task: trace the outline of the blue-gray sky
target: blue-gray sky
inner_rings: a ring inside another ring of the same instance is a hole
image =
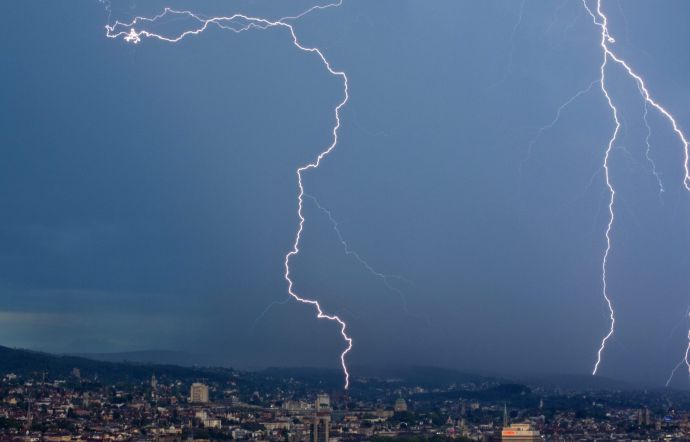
[[[105,38],[106,13],[97,0],[77,2],[11,2],[2,18],[0,80],[0,344],[62,352],[93,352],[170,349],[212,354],[233,366],[314,365],[337,367],[342,342],[333,323],[315,321],[312,309],[292,302],[266,307],[287,297],[282,264],[297,227],[295,170],[330,143],[334,106],[342,98],[342,86],[314,56],[296,51],[284,29],[230,34],[215,29],[177,44],[148,41],[136,46]],[[322,48],[334,67],[348,72],[351,100],[343,111],[340,145],[318,171],[306,175],[307,191],[332,211],[348,244],[380,272],[404,276],[406,281],[390,280],[404,295],[391,290],[345,253],[327,217],[307,199],[303,253],[293,262],[297,290],[347,319],[356,345],[349,358],[353,364],[428,364],[497,372],[589,372],[608,322],[599,279],[608,201],[600,165],[614,122],[597,85],[562,111],[560,121],[529,146],[540,128],[552,121],[558,107],[597,78],[601,57],[599,33],[579,1],[458,1],[346,0],[342,7],[314,13],[295,23],[302,42]],[[666,121],[650,110],[652,153],[667,191],[661,196],[644,154],[643,103],[633,82],[612,67],[609,86],[622,112],[623,129],[611,157],[611,176],[619,195],[609,270],[610,291],[618,316],[616,333],[605,353],[601,374],[662,384],[687,345],[690,274],[690,197],[682,186],[682,148]],[[690,128],[687,2],[632,2],[604,0],[617,50],[645,77],[651,93],[674,114],[682,128]],[[235,1],[172,2],[206,15],[244,12],[274,18],[302,11],[312,2]],[[113,20],[155,14],[168,3],[113,1]]]

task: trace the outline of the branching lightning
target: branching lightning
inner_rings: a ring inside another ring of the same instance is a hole
[[[680,360],[675,366],[672,370],[665,384],[666,388],[669,386],[677,371],[683,364],[687,365],[689,378],[690,378],[690,331],[688,331],[688,337],[687,335],[688,342],[686,347],[685,352]],[[690,306],[686,311],[683,319],[683,323],[687,324],[690,318]],[[671,335],[677,329],[677,325],[671,332]]]
[[[107,23],[110,23],[112,15],[112,7],[111,0],[98,0],[103,6],[107,14]]]
[[[519,9],[517,13],[517,18],[512,30],[510,37],[511,44],[509,62],[503,75],[498,81],[491,85],[492,88],[497,86],[501,84],[507,80],[513,67],[515,55],[515,38],[516,34],[522,23],[523,19],[525,5],[526,1],[522,0],[520,4]]]
[[[152,17],[137,17],[126,23],[116,21],[106,26],[106,37],[114,39],[121,38],[128,43],[137,44],[147,37],[170,43],[177,43],[186,37],[198,35],[213,26],[236,33],[257,29],[281,28],[288,31],[295,47],[302,52],[316,55],[321,61],[329,74],[340,79],[343,86],[343,97],[333,109],[335,122],[331,130],[333,141],[310,162],[297,168],[297,211],[298,225],[291,248],[284,256],[284,278],[287,284],[289,298],[315,307],[316,317],[337,323],[346,347],[339,356],[344,375],[344,388],[349,389],[349,374],[346,359],[353,346],[353,341],[348,332],[346,322],[337,315],[326,313],[318,300],[300,296],[295,290],[290,265],[292,258],[300,253],[300,246],[305,223],[304,206],[305,198],[311,198],[315,203],[329,218],[346,254],[354,258],[371,273],[381,279],[388,288],[400,294],[399,290],[389,283],[390,276],[377,271],[356,252],[351,249],[341,234],[336,221],[328,210],[321,206],[316,199],[305,193],[303,179],[306,172],[320,167],[321,162],[337,147],[341,122],[341,110],[349,101],[348,77],[344,71],[335,70],[319,48],[306,46],[301,43],[291,22],[317,10],[341,6],[344,0],[338,0],[333,3],[314,6],[299,14],[274,20],[240,14],[205,18],[186,10],[175,10],[167,7],[159,14]],[[539,129],[529,146],[528,156],[543,133],[556,125],[564,109],[581,96],[587,93],[598,83],[613,117],[614,127],[605,149],[602,167],[606,188],[609,194],[608,205],[609,216],[604,235],[605,243],[601,264],[602,294],[609,312],[609,327],[598,348],[592,374],[597,375],[607,344],[615,332],[616,315],[609,291],[607,270],[612,249],[612,232],[616,219],[616,189],[610,175],[611,154],[622,127],[620,114],[617,105],[609,92],[607,74],[610,63],[620,66],[635,83],[644,104],[644,123],[647,129],[645,156],[657,181],[660,194],[665,191],[661,177],[651,156],[651,128],[647,119],[650,108],[656,110],[671,124],[673,131],[683,146],[684,168],[683,186],[690,193],[690,145],[673,116],[652,97],[643,79],[611,47],[615,42],[608,29],[608,19],[602,8],[602,0],[582,0],[583,6],[601,32],[600,47],[602,55],[598,79],[572,97],[560,106],[551,122]],[[166,35],[152,31],[149,26],[172,16],[185,17],[197,25],[176,35]],[[684,357],[673,370],[667,382],[669,384],[678,368],[685,362],[690,374],[690,331]],[[513,38],[521,23],[525,2],[523,0],[518,11],[518,18],[512,32]],[[110,0],[98,0],[104,4],[109,15],[111,11]],[[596,2],[596,8],[589,7],[589,2]]]
[[[688,333],[688,343],[684,355],[678,363],[671,372],[666,382],[665,386],[668,387],[670,384],[676,372],[680,366],[684,364],[687,366],[688,370],[689,378],[690,376],[690,330]]]
[[[327,216],[338,239],[341,244],[346,255],[351,256],[371,274],[382,281],[387,288],[397,294],[401,299],[405,311],[407,311],[407,301],[402,291],[390,283],[390,279],[396,279],[407,282],[402,276],[382,273],[373,268],[358,252],[352,249],[344,238],[340,230],[339,223],[333,216],[332,212],[328,209],[321,205],[319,201],[314,196],[307,194],[303,195],[312,200],[316,207],[320,210]]]
[[[554,127],[559,122],[562,113],[566,108],[580,97],[589,93],[596,84],[599,83],[599,80],[594,80],[585,88],[580,90],[558,107],[553,119],[547,124],[538,129],[535,135],[529,143],[527,153],[521,164],[523,165],[531,155],[536,144],[543,135],[546,132]]]
[[[202,33],[212,26],[238,33],[254,29],[284,28],[288,31],[295,47],[301,51],[317,55],[330,75],[341,79],[343,83],[343,99],[334,107],[335,123],[332,129],[332,142],[312,161],[296,169],[298,190],[297,201],[297,216],[299,220],[292,247],[284,258],[284,277],[287,283],[289,296],[294,300],[313,306],[316,310],[318,319],[324,319],[335,322],[339,325],[341,335],[346,344],[346,349],[339,355],[345,379],[344,388],[349,389],[349,373],[345,358],[353,346],[353,341],[347,332],[347,325],[339,316],[326,313],[318,301],[300,296],[294,291],[294,283],[291,275],[290,260],[300,253],[300,243],[305,221],[303,210],[305,192],[303,182],[303,173],[319,167],[321,163],[337,146],[339,129],[341,125],[340,112],[349,100],[348,79],[346,72],[335,70],[319,48],[304,46],[297,37],[294,26],[288,22],[301,18],[313,11],[342,6],[342,0],[333,3],[314,6],[297,15],[274,20],[247,16],[242,14],[205,18],[188,11],[165,8],[163,12],[153,17],[136,17],[128,23],[117,22],[106,25],[106,37],[114,39],[120,38],[129,43],[137,44],[147,37],[171,43],[176,43],[189,36],[194,36]],[[169,37],[144,28],[169,16],[181,16],[193,20],[199,26]]]
[[[602,9],[602,0],[596,0],[596,10],[591,9],[586,0],[582,0],[584,7],[592,18],[594,24],[600,28],[601,32],[600,46],[603,54],[603,59],[600,68],[600,87],[611,111],[615,122],[615,127],[607,146],[604,158],[603,167],[605,174],[605,181],[610,197],[608,207],[610,216],[605,233],[606,245],[602,261],[602,278],[603,296],[610,312],[610,326],[599,347],[592,374],[595,375],[598,371],[607,342],[613,336],[615,325],[615,313],[611,299],[608,292],[607,281],[607,274],[608,260],[611,250],[611,232],[615,219],[615,202],[616,192],[610,178],[609,169],[610,154],[621,127],[618,110],[609,94],[606,84],[606,71],[609,61],[622,67],[629,77],[634,80],[645,103],[645,123],[649,129],[647,121],[647,106],[654,108],[670,122],[673,130],[683,145],[684,163],[684,171],[683,186],[690,192],[689,144],[684,134],[680,129],[675,119],[668,111],[652,98],[642,77],[635,72],[624,60],[617,56],[610,46],[616,42],[608,30],[608,19]],[[646,154],[653,166],[653,171],[659,182],[660,188],[663,192],[663,187],[657,173],[654,163],[649,156],[650,144],[649,145],[650,129],[646,141],[648,147]],[[688,361],[689,344],[685,354],[684,360],[690,369]]]
[[[651,145],[650,140],[652,133],[647,117],[648,117],[649,106],[646,100],[644,100],[644,107],[643,120],[646,128],[645,145],[646,146],[645,153],[645,157],[649,164],[650,164],[652,173],[656,179],[659,190],[659,196],[665,192],[665,189],[660,175],[656,167],[656,163],[651,156]],[[641,90],[638,84],[638,89],[641,95],[643,95]]]

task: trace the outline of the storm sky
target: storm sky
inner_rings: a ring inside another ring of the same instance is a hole
[[[335,324],[316,320],[312,308],[288,300],[282,265],[297,228],[295,171],[330,144],[334,107],[342,98],[342,82],[327,73],[317,56],[297,51],[284,28],[234,34],[214,29],[176,44],[147,40],[136,46],[105,37],[106,11],[98,1],[52,2],[14,1],[7,3],[0,28],[0,295],[0,344],[56,352],[103,352],[166,349],[212,355],[217,361],[240,368],[272,366],[338,366],[343,344]],[[608,328],[608,313],[600,289],[608,197],[601,166],[614,121],[597,83],[562,110],[558,122],[538,135],[556,116],[558,107],[599,78],[600,33],[580,1],[345,0],[343,6],[313,13],[294,23],[303,43],[321,48],[334,67],[348,73],[351,99],[343,111],[339,145],[318,170],[305,173],[306,192],[331,212],[347,245],[388,280],[377,277],[345,250],[326,213],[307,197],[302,253],[292,261],[296,292],[322,301],[326,310],[347,319],[355,346],[348,358],[353,365],[417,364],[499,373],[590,373],[600,340]],[[651,153],[665,190],[662,194],[645,152],[644,104],[634,82],[618,67],[608,69],[608,86],[621,112],[622,129],[610,157],[611,179],[618,193],[609,267],[609,291],[617,313],[617,329],[605,352],[601,375],[662,385],[687,347],[690,299],[690,195],[683,187],[683,149],[667,121],[649,109]],[[689,5],[686,1],[638,2],[603,0],[616,50],[644,77],[651,93],[690,131]],[[207,15],[241,12],[275,19],[306,10],[313,2],[228,1],[160,2],[113,1],[112,20],[156,14],[169,4]],[[687,386],[687,375],[681,370],[673,385]],[[169,30],[188,23],[172,21]]]

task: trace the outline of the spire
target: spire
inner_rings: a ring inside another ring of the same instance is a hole
[[[503,423],[503,427],[507,427],[509,422],[508,423],[508,419],[507,406],[505,402],[504,404],[504,408]]]

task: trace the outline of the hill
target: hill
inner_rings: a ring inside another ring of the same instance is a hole
[[[85,379],[97,379],[103,382],[112,383],[139,381],[144,381],[148,379],[154,374],[161,379],[166,377],[183,380],[192,379],[226,379],[233,374],[233,370],[222,368],[198,368],[184,367],[168,364],[146,364],[130,362],[116,362],[98,361],[77,356],[61,356],[26,350],[16,349],[0,346],[0,374],[13,373],[24,376],[34,375],[38,373],[44,373],[51,378],[67,378],[71,376],[73,369],[78,368],[81,373],[81,377]]]

